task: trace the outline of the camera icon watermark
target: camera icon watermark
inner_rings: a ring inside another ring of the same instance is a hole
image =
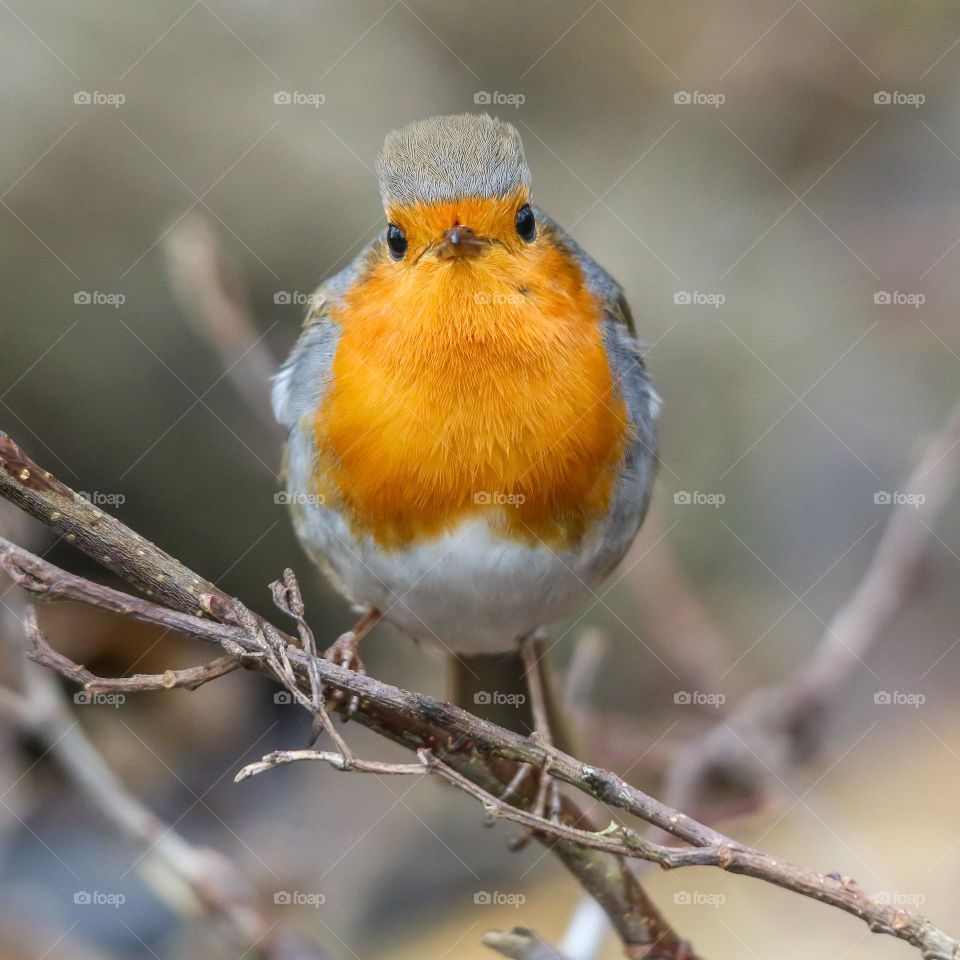
[[[120,708],[126,701],[126,696],[122,693],[111,693],[100,691],[81,690],[74,693],[73,699],[74,705],[85,706],[107,706],[115,708]]]
[[[698,691],[676,691],[673,698],[674,704],[679,705],[707,706],[718,709],[726,703],[726,696],[721,693],[710,693]]]
[[[275,305],[295,305],[315,307],[322,302],[322,298],[316,292],[306,293],[299,291],[275,291],[273,297],[273,301]]]
[[[326,98],[325,94],[317,92],[285,91],[276,91],[273,96],[273,103],[276,105],[295,106],[308,106],[317,109],[326,102]]]
[[[500,506],[519,507],[525,502],[526,498],[524,494],[516,493],[505,493],[501,491],[477,491],[474,495],[474,504],[481,506]]]
[[[116,109],[123,105],[126,101],[125,95],[121,93],[107,93],[96,91],[76,91],[73,95],[73,104],[80,105],[111,106]]]
[[[273,898],[274,905],[287,906],[308,906],[317,908],[325,903],[325,895],[321,893],[296,891],[275,891]]]
[[[116,507],[121,506],[126,502],[126,498],[125,494],[117,492],[89,491],[78,491],[76,496],[94,506],[101,507]]]
[[[873,894],[873,898],[879,904],[901,908],[910,909],[921,907],[926,903],[926,898],[924,894],[899,891],[879,891]]]
[[[906,706],[918,709],[926,703],[926,696],[921,693],[913,693],[897,691],[876,691],[873,696],[874,705],[902,706]]]
[[[479,291],[473,294],[473,302],[479,305],[498,306],[517,306],[523,304],[527,299],[525,295],[518,292],[514,293],[490,292]]]
[[[683,890],[674,892],[673,899],[674,904],[680,906],[708,906],[717,908],[723,905],[726,901],[726,896],[718,893],[711,893],[693,890]]]
[[[503,705],[515,707],[522,706],[526,701],[526,696],[521,693],[507,693],[499,691],[477,691],[474,695],[474,703],[477,705]]]
[[[716,109],[723,105],[726,101],[725,94],[717,92],[703,92],[698,90],[688,91],[675,91],[673,95],[673,101],[675,105],[683,105],[706,106],[712,107]]]
[[[874,292],[873,301],[875,305],[909,306],[918,309],[925,304],[926,298],[924,294],[920,293],[910,293],[898,291],[888,291],[883,290]]]
[[[517,109],[525,103],[526,99],[525,95],[521,93],[511,93],[496,91],[491,92],[487,91],[476,91],[473,98],[474,104],[478,105],[497,106],[511,106]]]
[[[673,496],[673,501],[675,505],[685,505],[710,506],[716,509],[725,504],[726,498],[724,493],[710,493],[698,491],[676,491]]]
[[[73,895],[73,902],[75,905],[96,906],[108,906],[117,909],[126,902],[126,896],[122,893],[115,893],[96,891],[76,891]]]
[[[475,905],[502,905],[518,907],[524,904],[526,900],[525,894],[507,893],[496,891],[476,891],[473,896],[473,901]]]
[[[126,294],[114,292],[88,291],[75,291],[73,295],[73,303],[76,305],[85,305],[108,306],[112,307],[116,309],[126,303]]]
[[[307,493],[300,491],[277,491],[273,497],[273,502],[278,505],[295,506],[323,506],[325,502],[325,498],[323,494]]]
[[[673,301],[674,305],[693,306],[708,306],[718,309],[725,303],[726,299],[724,294],[717,292],[704,292],[695,290],[693,291],[676,291],[673,295]]]
[[[912,93],[897,91],[876,91],[873,96],[873,103],[879,105],[904,105],[918,108],[926,102],[926,98],[924,94],[920,93]]]
[[[883,505],[910,506],[918,508],[925,503],[926,499],[925,494],[919,493],[908,493],[897,491],[876,491],[873,496],[873,501],[875,505]]]

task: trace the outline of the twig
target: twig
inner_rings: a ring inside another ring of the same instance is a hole
[[[598,628],[586,628],[578,638],[574,647],[572,659],[568,667],[566,684],[563,694],[563,700],[567,708],[577,714],[585,712],[589,705],[591,691],[597,676],[603,656],[608,645],[606,634]]]
[[[754,803],[774,778],[784,779],[792,766],[819,751],[830,714],[856,666],[905,600],[910,582],[920,563],[933,520],[944,509],[960,477],[960,405],[955,406],[944,426],[926,443],[916,466],[900,486],[900,492],[913,496],[894,506],[866,571],[852,595],[828,623],[812,657],[791,678],[756,691],[730,711],[725,720],[685,747],[667,773],[666,796],[672,806],[693,811],[701,810],[711,780],[735,781],[746,796],[744,804]]]
[[[285,750],[271,752],[261,760],[247,765],[236,774],[234,780],[239,783],[250,777],[281,766],[300,761],[323,761],[341,771],[353,771],[386,775],[417,775],[427,773],[429,768],[422,764],[404,764],[362,760],[352,755],[348,758],[338,752],[310,750]]]
[[[628,580],[645,627],[645,633],[680,679],[690,689],[708,692],[718,691],[729,654],[727,639],[711,618],[690,585],[688,577],[673,549],[657,511],[652,510],[643,527],[642,543],[656,543],[656,550],[647,550],[635,564],[628,566]],[[716,707],[704,708],[714,715]]]
[[[693,845],[690,850],[656,844],[620,827],[598,833],[542,821],[520,808],[510,807],[510,819],[567,843],[569,857],[585,849],[649,860],[668,868],[687,866],[711,866],[757,878],[838,908],[864,919],[873,930],[900,937],[927,951],[928,958],[960,957],[960,944],[926,920],[871,899],[854,881],[835,874],[820,874],[774,858],[743,845],[655,800],[609,771],[586,765],[556,750],[549,752],[542,744],[476,718],[454,706],[392,686],[319,659],[317,669],[323,682],[362,698],[358,721],[414,749],[433,742],[447,743],[444,766],[436,768],[443,776],[448,767],[475,787],[485,774],[483,801],[489,805],[497,782],[486,767],[476,770],[477,753],[463,754],[453,748],[458,742],[482,754],[541,767],[551,759],[551,774],[595,798],[631,813]],[[255,654],[264,642],[232,633],[225,641],[215,623],[192,617],[188,634],[215,644],[234,643]],[[80,580],[27,553],[32,573],[27,586],[35,586],[49,578],[58,581],[58,596],[71,596],[71,581]],[[0,540],[0,565],[15,575],[25,550]],[[142,618],[172,628],[165,608],[145,603],[138,611]],[[310,672],[302,651],[290,648],[291,666],[305,682]],[[87,583],[76,599],[92,602],[91,585]],[[117,593],[102,586],[96,590]]]
[[[666,867],[711,866],[762,880],[838,908],[864,920],[873,931],[893,935],[920,948],[927,960],[952,960],[960,955],[960,943],[923,918],[876,901],[849,878],[817,873],[745,846],[647,795],[612,772],[587,765],[562,752],[483,721],[450,704],[392,686],[322,659],[314,664],[322,682],[361,698],[357,720],[411,749],[428,749],[458,776],[490,793],[504,779],[491,773],[490,758],[532,764],[585,793],[659,827],[692,846],[684,849],[656,845],[619,826],[599,833],[564,824],[535,823],[538,833],[557,838],[555,849],[576,873],[576,857],[589,858],[577,876],[592,877],[593,891],[622,933],[625,925],[623,898],[643,915],[644,940],[626,941],[634,956],[681,956],[685,946],[664,923],[662,937],[671,944],[659,952],[650,951],[650,933],[657,930],[628,888],[637,881],[624,871],[621,856],[647,859]],[[219,592],[202,598],[203,610],[216,613],[241,629],[223,638],[222,627],[193,616],[186,632],[215,644],[230,643],[230,654],[242,649],[258,657],[256,663],[276,669],[270,658],[279,658],[299,682],[308,684],[313,667],[304,651],[288,645],[290,639],[256,618],[239,603],[220,600]],[[20,471],[35,469],[15,447],[18,456],[0,472],[0,493],[50,523],[50,500],[66,500],[73,493],[46,474],[43,484],[23,486]],[[90,530],[85,527],[84,542],[95,555],[107,555],[110,568],[123,567],[132,583],[143,582],[145,570],[153,569],[151,557],[137,557],[117,520]],[[48,580],[57,582],[60,595],[70,595],[72,577],[5,541],[0,541],[0,563],[29,589],[45,592]],[[172,610],[141,602],[136,615],[170,626]],[[195,602],[196,594],[170,589],[168,603],[180,609]],[[166,565],[191,583],[202,581],[170,557]],[[114,592],[103,587],[108,603],[119,604]],[[114,547],[125,563],[109,563]],[[519,798],[518,806],[530,806],[530,796]],[[79,591],[91,603],[89,584]],[[304,694],[302,703],[310,710],[312,701]],[[101,541],[95,535],[101,528],[108,532]],[[596,854],[605,854],[612,859],[596,860]]]
[[[483,944],[501,954],[514,960],[567,960],[558,950],[540,939],[534,931],[521,927],[516,927],[509,931],[491,931],[485,934],[482,939]]]
[[[279,436],[279,429],[271,413],[269,382],[279,365],[258,332],[249,307],[248,299],[238,277],[230,268],[222,254],[210,223],[199,214],[192,214],[179,223],[167,236],[163,244],[173,292],[194,328],[218,353],[225,373],[269,437]]]
[[[322,960],[325,956],[316,947],[283,931],[262,909],[234,863],[214,849],[195,847],[128,792],[82,731],[66,707],[51,671],[35,669],[24,672],[22,693],[0,687],[0,711],[20,729],[41,740],[63,770],[87,797],[99,814],[114,824],[131,840],[160,861],[179,881],[175,889],[154,882],[155,891],[177,909],[181,909],[184,889],[190,894],[195,909],[226,924],[232,940],[252,955],[271,960]],[[24,627],[35,651],[52,652],[37,623],[34,610],[29,606],[24,613]],[[71,662],[55,654],[56,659],[45,664],[57,670]],[[146,677],[137,678],[142,684],[151,684],[154,678]],[[82,675],[98,680],[81,667]]]
[[[204,684],[236,670],[242,661],[239,657],[228,655],[198,666],[177,670],[168,670],[161,674],[154,675],[136,674],[127,677],[111,678],[99,677],[52,648],[39,630],[30,631],[32,649],[28,654],[29,658],[38,664],[49,668],[80,685],[87,692],[133,692],[182,688],[194,690]]]
[[[219,647],[256,665],[265,666],[274,655],[254,615],[232,601],[218,601],[207,595],[200,598],[204,605],[236,620],[239,609],[250,630],[169,609],[94,583],[61,570],[7,541],[0,539],[0,567],[23,588],[46,599],[73,600],[129,615]],[[452,737],[432,719],[446,711],[463,712],[430,698],[393,688],[322,658],[315,663],[321,682],[357,696],[362,704],[357,721],[412,749],[442,742],[472,743],[470,737]],[[598,851],[585,850],[575,844],[555,843],[554,852],[607,911],[629,954],[649,960],[680,958],[681,953],[652,952],[648,949],[660,934],[651,934],[649,917],[660,930],[659,914],[637,881],[623,874],[617,857]],[[496,776],[491,772],[489,759],[472,752],[450,756],[450,761],[492,790],[501,790],[514,771],[512,765]],[[307,686],[313,669],[303,652],[291,646],[286,652],[292,671]],[[302,706],[311,707],[310,699],[295,685],[291,693]],[[521,745],[527,744],[524,738],[502,731]],[[530,762],[542,760],[541,754],[534,752]],[[669,938],[667,948],[675,941]]]

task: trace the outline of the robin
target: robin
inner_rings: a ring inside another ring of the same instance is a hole
[[[545,640],[541,629],[577,611],[625,555],[646,513],[655,464],[654,420],[660,403],[648,380],[624,291],[561,227],[531,202],[531,176],[514,126],[486,115],[461,114],[417,121],[388,135],[377,168],[387,225],[350,265],[320,285],[296,345],[275,380],[273,402],[277,419],[288,431],[285,478],[296,534],[336,588],[366,616],[334,653],[355,664],[355,641],[380,618],[416,640],[430,642],[452,653],[459,698],[474,712],[478,707],[515,706],[525,697],[511,693],[524,673],[536,698],[551,698],[537,677]]]

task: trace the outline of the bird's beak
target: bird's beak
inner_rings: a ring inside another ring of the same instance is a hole
[[[488,239],[478,236],[469,226],[457,225],[445,231],[441,240],[436,244],[435,249],[437,257],[444,260],[475,257],[480,256],[490,243]]]

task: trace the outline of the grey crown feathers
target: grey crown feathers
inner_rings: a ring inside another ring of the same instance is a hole
[[[513,126],[488,115],[461,114],[426,118],[389,133],[377,164],[383,206],[441,202],[469,196],[502,197],[530,184],[530,172],[525,160],[521,138]]]

